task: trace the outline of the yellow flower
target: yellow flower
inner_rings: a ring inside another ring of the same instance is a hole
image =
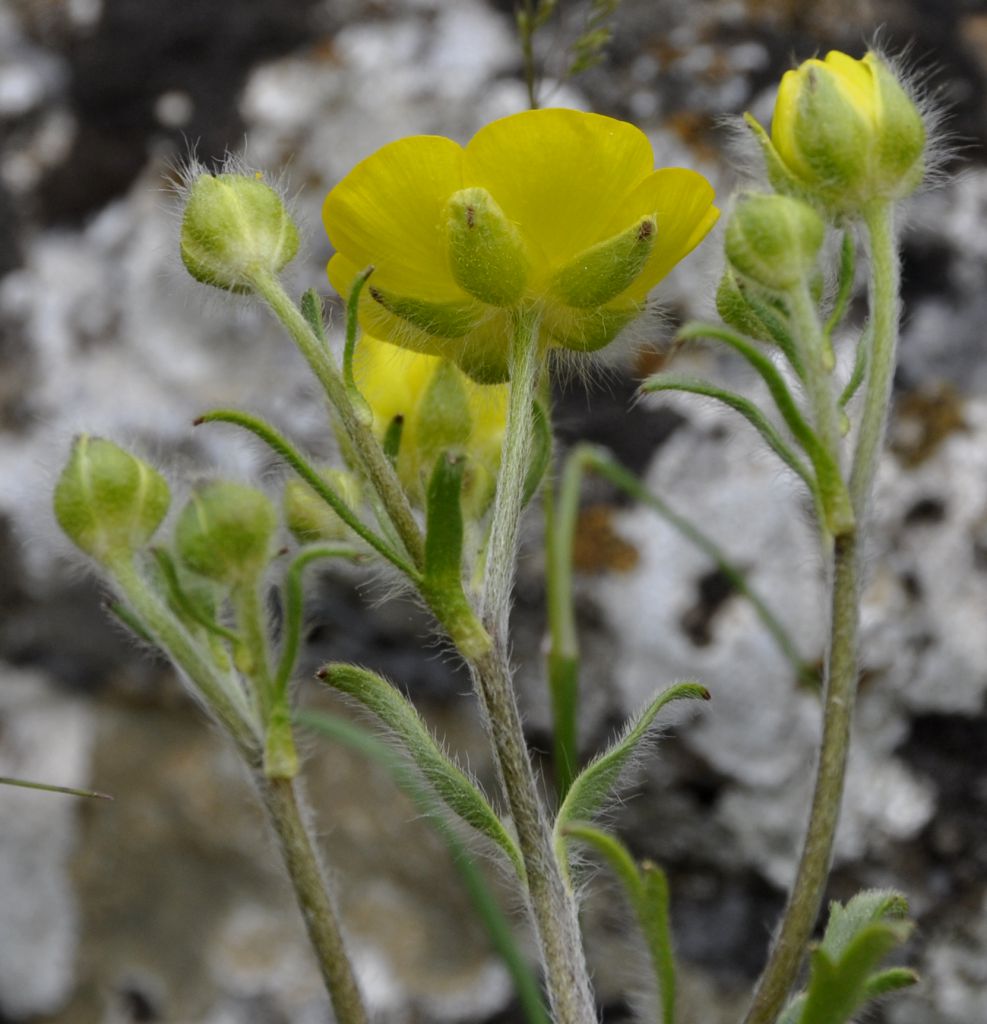
[[[373,412],[375,433],[382,439],[397,416],[402,420],[401,440],[396,467],[400,479],[413,501],[421,506],[435,461],[444,451],[454,450],[468,456],[463,492],[464,510],[472,516],[480,516],[491,500],[499,467],[507,409],[507,386],[477,384],[445,359],[404,349],[364,334],[359,341],[354,356],[354,380]]]
[[[887,65],[871,51],[859,60],[834,50],[823,60],[811,59],[782,77],[771,128],[771,143],[782,170],[803,192],[836,212],[856,212],[869,202],[898,199],[912,192],[922,180],[925,131],[919,110]],[[784,182],[775,181],[776,186],[784,188]]]
[[[359,306],[362,324],[371,334],[410,349],[450,358],[478,381],[505,381],[511,324],[519,309],[536,307],[541,315],[541,344],[588,352],[603,347],[642,311],[647,292],[704,238],[718,217],[711,186],[700,174],[681,168],[654,169],[654,155],[646,136],[632,124],[574,110],[546,109],[506,117],[482,128],[465,147],[440,136],[417,136],[390,143],[362,162],[328,195],[322,215],[336,253],[327,267],[331,283],[346,296],[356,274],[371,263],[376,268]]]

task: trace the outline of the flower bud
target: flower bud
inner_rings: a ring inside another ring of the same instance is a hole
[[[259,273],[277,274],[295,257],[299,246],[299,234],[278,193],[258,178],[229,173],[214,176],[203,173],[194,180],[189,188],[181,229],[181,255],[186,268],[193,277],[200,282],[236,292],[251,292],[255,276]]]
[[[654,214],[641,218],[624,231],[591,247],[578,255],[556,274],[553,281],[553,291],[564,303],[575,308],[586,309],[603,306],[626,290],[642,272],[654,248],[657,224]]]
[[[277,517],[273,504],[264,493],[247,486],[230,482],[215,482],[205,486],[191,497],[179,516],[175,536],[177,553],[187,567],[205,577],[230,586],[252,582],[263,572],[271,556],[272,543],[277,526]]]
[[[886,64],[871,51],[860,61],[833,50],[821,61],[813,58],[783,76],[772,121],[771,143],[785,173],[798,188],[836,212],[855,212],[871,201],[885,201],[903,197],[913,192],[922,179],[925,127],[916,105]]]
[[[727,225],[725,236],[726,256],[733,270],[742,277],[769,291],[785,291],[800,284],[812,273],[825,236],[825,227],[819,215],[810,206],[799,200],[778,194],[748,194],[739,200]]]
[[[471,296],[490,305],[509,307],[516,305],[523,295],[528,279],[528,261],[523,240],[516,226],[507,219],[500,207],[485,188],[473,187],[454,193],[446,205],[447,230],[450,266],[455,281]]]
[[[286,481],[283,497],[283,507],[285,522],[289,530],[301,544],[322,541],[339,541],[351,536],[350,529],[339,516],[314,489],[302,480],[295,477]],[[359,483],[352,473],[336,469],[329,469],[324,474],[325,479],[351,510],[355,510],[361,499],[361,491]]]
[[[83,551],[101,562],[134,553],[150,540],[166,514],[170,503],[170,492],[164,477],[146,463],[108,440],[82,435],[75,442],[68,462],[59,479],[54,492],[54,509],[57,521],[68,537]]]

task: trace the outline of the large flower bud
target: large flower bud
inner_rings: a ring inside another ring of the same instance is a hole
[[[230,173],[215,176],[202,172],[189,187],[181,231],[181,255],[186,268],[197,281],[235,292],[253,291],[255,276],[259,273],[277,274],[295,257],[299,246],[298,232],[278,193],[258,178]]]
[[[835,212],[853,212],[874,201],[891,200],[909,195],[921,181],[924,169],[925,127],[916,105],[887,65],[871,51],[861,61],[832,50],[823,61],[813,58],[783,76],[772,121],[771,144],[783,170],[799,188]]]
[[[108,440],[82,435],[75,442],[69,460],[56,485],[54,496],[54,510],[58,523],[69,538],[83,551],[99,561],[106,562],[121,556],[126,557],[148,543],[166,514],[170,503],[169,485],[160,474],[146,463]]]

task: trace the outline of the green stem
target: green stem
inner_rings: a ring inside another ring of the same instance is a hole
[[[511,346],[509,402],[501,461],[497,482],[483,591],[480,604],[482,621],[495,642],[506,647],[510,603],[516,560],[519,523],[522,510],[533,424],[533,408],[541,365],[538,335],[538,316],[535,312],[525,311],[517,314]]]
[[[533,768],[525,744],[521,720],[512,684],[506,644],[497,646],[487,654],[472,660],[470,666],[488,724],[504,791],[507,797],[526,870],[531,909],[545,973],[546,988],[555,1024],[596,1024],[597,1016],[582,945],[575,896],[564,881],[553,851],[552,836],[539,796]]]
[[[182,624],[145,580],[138,569],[133,556],[114,559],[107,567],[143,628],[185,674],[247,758],[256,755],[260,725],[249,706],[246,694],[237,681],[219,674],[213,665]]]
[[[330,996],[336,1020],[340,1024],[367,1024],[368,1018],[346,949],[338,914],[331,898],[327,880],[300,807],[296,784],[289,780],[266,778],[258,775],[256,782],[271,823],[277,835],[285,864]]]
[[[424,540],[407,497],[397,477],[393,466],[384,453],[372,430],[363,422],[353,405],[341,374],[316,337],[305,318],[287,294],[277,277],[266,273],[258,273],[253,280],[254,287],[289,333],[324,389],[329,401],[339,417],[346,435],[353,444],[374,489],[380,496],[394,526],[415,566],[420,568],[424,561]]]
[[[239,640],[247,656],[247,664],[242,666],[244,673],[252,680],[264,724],[268,724],[273,704],[273,685],[268,648],[266,624],[257,583],[253,581],[236,587],[232,594],[232,601],[236,614]]]
[[[468,662],[486,720],[500,778],[517,832],[527,877],[531,911],[545,972],[545,981],[555,1024],[596,1024],[596,1011],[583,951],[575,897],[564,880],[554,854],[551,833],[526,745],[512,680],[509,653],[508,620],[533,423],[533,409],[541,366],[537,314],[528,310],[517,314],[511,346],[511,380],[507,419],[480,605],[482,622],[493,642],[488,651],[461,651]]]
[[[865,222],[869,240],[871,271],[870,283],[872,335],[867,368],[867,381],[850,482],[851,497],[860,517],[867,514],[880,451],[887,424],[895,365],[900,304],[899,295],[899,265],[896,251],[892,205],[878,202],[865,210]]]
[[[841,803],[858,673],[859,569],[858,534],[866,524],[873,485],[887,421],[895,363],[899,310],[899,278],[891,206],[882,202],[865,209],[864,217],[869,237],[871,265],[870,290],[872,337],[863,410],[850,478],[850,494],[857,525],[856,530],[836,539],[833,551],[832,620],[829,646],[822,743],[809,824],[796,879],[776,941],[744,1024],[775,1024],[793,984],[823,899]]]
[[[824,515],[821,524],[826,539],[850,531],[854,526],[851,504],[840,468],[841,434],[837,400],[831,385],[833,367],[829,348],[807,285],[803,283],[790,291],[795,339],[806,369],[805,386],[811,408],[815,432],[827,456],[827,471],[823,473],[821,464],[816,466],[817,478]]]
[[[835,832],[841,806],[858,670],[857,645],[859,595],[856,536],[851,533],[835,539],[833,551],[834,569],[832,596],[832,617],[824,705],[823,733],[810,817],[795,882],[767,965],[760,979],[744,1024],[774,1024],[781,1012],[799,970],[821,906],[830,867]]]

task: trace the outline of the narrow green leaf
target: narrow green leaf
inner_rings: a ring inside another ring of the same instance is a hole
[[[322,301],[315,289],[308,289],[302,296],[300,306],[302,314],[317,339],[323,346],[327,346],[322,309]]]
[[[904,967],[895,967],[873,974],[867,981],[865,988],[865,994],[867,1002],[918,984],[920,977],[913,969]]]
[[[587,765],[574,781],[558,813],[554,829],[555,848],[560,867],[568,874],[569,863],[564,836],[566,827],[577,821],[590,821],[614,795],[623,774],[641,742],[647,735],[658,713],[670,702],[682,699],[710,699],[709,691],[699,683],[687,682],[670,687],[653,700],[628,726],[621,737],[607,750]]]
[[[647,860],[639,869],[625,845],[615,836],[584,822],[573,822],[564,829],[565,836],[584,842],[593,847],[606,861],[623,886],[643,934],[650,955],[662,1005],[662,1024],[675,1024],[676,974],[669,917],[669,901],[667,877],[657,865]]]
[[[532,406],[533,424],[531,450],[528,457],[529,461],[524,483],[522,503],[525,507],[534,496],[551,463],[553,448],[553,438],[549,416],[543,404],[536,400]]]
[[[0,785],[4,785],[86,798],[113,800],[112,796],[101,792],[36,782],[26,780],[0,776]]]
[[[824,522],[834,536],[842,536],[853,526],[853,514],[848,491],[837,461],[811,428],[794,399],[785,381],[771,360],[757,345],[726,328],[700,323],[685,325],[678,338],[684,340],[706,337],[724,342],[744,357],[764,381],[787,427],[808,456],[815,472],[815,486],[810,485],[810,491],[821,510]]]
[[[867,983],[878,964],[893,948],[907,938],[909,927],[903,922],[871,924],[858,931],[839,959],[835,961],[821,948],[814,952],[811,959],[811,975],[804,1008],[798,1024],[845,1024],[867,998]]]
[[[221,625],[208,615],[184,589],[179,578],[177,569],[171,556],[163,547],[153,547],[152,552],[165,584],[170,599],[176,611],[186,619],[200,626],[215,636],[236,645],[239,641],[237,634]]]
[[[642,390],[649,393],[669,390],[697,394],[717,400],[738,412],[757,430],[768,445],[806,484],[812,494],[816,495],[816,484],[811,472],[784,440],[774,426],[764,415],[754,402],[738,394],[697,379],[674,377],[663,375],[650,378],[642,384]]]
[[[824,328],[824,337],[828,340],[845,315],[852,293],[854,281],[856,256],[854,240],[852,230],[848,229],[843,234],[837,284],[837,292],[832,310]]]
[[[535,975],[515,940],[511,926],[498,904],[485,879],[466,847],[445,819],[434,794],[398,754],[385,743],[358,725],[338,717],[316,712],[302,712],[296,718],[300,724],[367,757],[387,770],[398,786],[409,796],[446,843],[458,872],[485,928],[494,949],[502,959],[513,980],[526,1024],[550,1024]]]
[[[303,606],[303,590],[302,583],[304,570],[315,561],[330,558],[358,559],[361,555],[357,550],[345,545],[321,545],[305,548],[294,558],[285,575],[283,586],[284,623],[282,628],[281,651],[275,676],[274,689],[276,697],[285,694],[297,659],[300,643]]]
[[[853,367],[849,378],[838,400],[839,407],[845,409],[856,393],[865,378],[868,362],[868,358],[872,333],[870,324],[868,325],[858,340]]]
[[[329,685],[353,698],[381,721],[401,744],[405,751],[440,798],[451,810],[475,829],[489,838],[508,856],[520,879],[526,878],[522,858],[516,844],[474,781],[444,753],[415,708],[394,686],[377,674],[353,665],[333,663],[323,667],[316,675]]]
[[[139,640],[157,648],[157,642],[137,616],[124,604],[118,601],[106,601],[104,605],[105,609],[116,618],[119,622],[133,633]]]
[[[787,1008],[779,1024],[845,1024],[865,1002],[914,984],[917,979],[914,972],[906,968],[892,968],[876,972],[880,962],[893,948],[906,940],[913,925],[906,918],[908,906],[904,896],[892,890],[869,890],[858,894],[845,905],[833,902],[822,942],[812,955],[808,989]]]
[[[359,333],[359,320],[358,316],[360,295],[364,286],[375,269],[372,264],[356,275],[348,297],[344,351],[343,358],[343,374],[344,384],[357,417],[363,425],[369,427],[373,422],[372,410],[357,386],[353,375],[353,360]]]
[[[642,864],[643,887],[641,921],[654,966],[661,996],[663,1015],[663,1024],[674,1024],[676,999],[676,969],[673,950],[669,909],[669,894],[667,876],[661,868],[648,860]]]
[[[404,419],[403,415],[397,415],[391,421],[386,431],[382,444],[383,451],[392,464],[395,464],[399,455],[401,442],[403,433]]]
[[[437,458],[429,483],[427,495],[427,523],[425,547],[425,575],[431,589],[451,589],[458,594],[462,594],[462,553],[464,532],[461,499],[462,482],[466,463],[464,457],[445,452]]]
[[[344,523],[387,560],[414,581],[418,581],[419,575],[416,569],[392,547],[363,523],[344,500],[290,442],[263,420],[240,411],[220,409],[208,412],[195,420],[194,425],[216,422],[230,423],[251,432],[265,443],[290,466],[328,504]]]
[[[820,947],[830,957],[835,960],[842,956],[858,932],[872,924],[884,921],[905,921],[908,913],[908,900],[899,892],[889,889],[864,890],[854,896],[844,905],[834,901],[830,904],[828,921]]]

